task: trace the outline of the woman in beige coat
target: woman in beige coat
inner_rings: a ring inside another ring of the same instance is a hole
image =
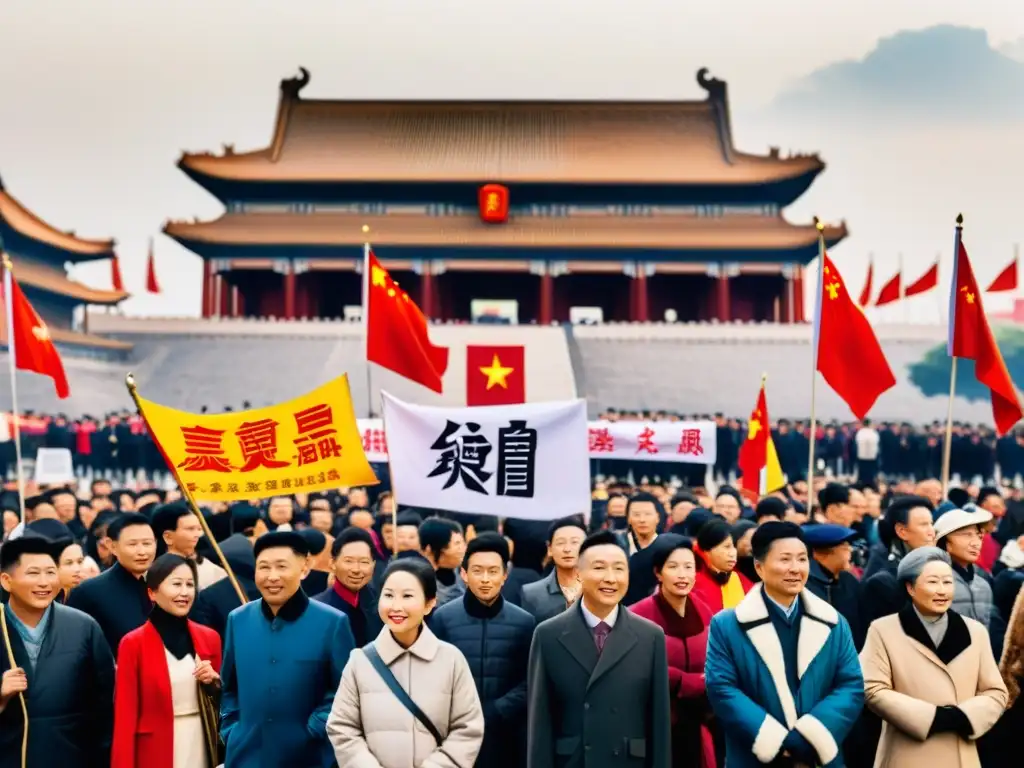
[[[861,658],[867,706],[882,718],[884,723],[874,768],[981,768],[975,741],[997,723],[1007,703],[1007,691],[993,656],[987,631],[981,624],[950,611],[955,589],[949,555],[933,546],[913,550],[899,565],[898,578],[910,595],[912,603],[898,613],[876,620],[870,627]]]
[[[437,587],[433,569],[417,557],[393,562],[386,571],[377,607],[385,626],[372,644],[353,651],[343,673],[327,723],[327,731],[339,765],[348,768],[472,768],[482,745],[484,726],[483,711],[467,661],[456,647],[438,639],[424,623],[424,617],[435,607]],[[412,711],[418,707],[426,723]]]

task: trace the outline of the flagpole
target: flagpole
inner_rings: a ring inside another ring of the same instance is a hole
[[[368,418],[374,418],[372,387],[372,373],[368,353],[369,337],[368,333],[369,307],[369,259],[371,248],[368,239],[364,244],[363,262],[362,307],[362,320],[364,335],[364,349],[367,395]],[[363,225],[361,231],[365,234],[369,233],[370,229],[369,225]]]
[[[951,354],[951,361],[948,406],[943,451],[942,472],[941,477],[943,499],[947,498],[949,488],[953,418],[957,369],[957,357]],[[952,274],[951,295],[955,298],[957,289],[956,284],[960,245],[962,235],[963,221],[962,213],[957,215],[956,222],[954,245],[954,266]],[[951,306],[949,323],[953,323],[955,319],[953,314],[955,310]],[[952,345],[949,350],[952,354]]]
[[[817,420],[816,415],[817,359],[817,351],[816,345],[812,352],[812,359],[809,436],[809,455],[807,480],[809,497],[813,499],[813,481],[815,465],[816,439]],[[824,262],[825,247],[823,231],[824,225],[820,220],[816,220],[819,243],[819,265],[818,284],[816,294],[816,300],[818,304],[815,308],[820,326],[820,315],[823,292],[825,260]],[[817,344],[817,332],[813,343]]]
[[[903,254],[901,251],[898,255],[899,302],[901,306],[902,317],[903,325],[907,324],[907,311],[905,301],[906,296],[905,294],[906,288],[904,270],[904,259]]]
[[[25,505],[25,481],[22,455],[20,425],[20,412],[18,403],[16,375],[17,369],[13,303],[13,266],[6,253],[0,248],[4,273],[3,280],[5,307],[5,316],[9,361],[13,436],[16,459],[16,473],[19,502],[20,518],[23,525],[27,524]]]

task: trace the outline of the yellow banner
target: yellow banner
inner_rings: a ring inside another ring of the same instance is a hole
[[[279,494],[304,493],[346,486],[374,485],[379,482],[365,457],[346,375],[311,392],[291,401],[266,408],[215,415],[201,415],[177,410],[137,397],[139,410],[178,481],[196,500],[229,501],[270,497]]]

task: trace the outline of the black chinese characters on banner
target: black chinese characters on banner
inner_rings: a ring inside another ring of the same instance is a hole
[[[474,422],[459,423],[448,420],[441,434],[431,446],[431,450],[438,452],[434,469],[428,474],[428,478],[447,476],[443,489],[451,488],[460,482],[468,490],[488,496],[487,486],[496,473],[495,495],[511,497],[533,498],[535,493],[535,475],[537,444],[537,430],[529,428],[525,420],[511,420],[508,426],[498,429],[497,471],[488,470],[487,465],[494,448],[485,435],[481,434],[481,425]]]

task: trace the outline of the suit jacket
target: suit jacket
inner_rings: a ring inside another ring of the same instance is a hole
[[[127,634],[145,623],[152,608],[143,580],[136,578],[116,561],[113,566],[98,576],[84,582],[72,591],[68,598],[68,605],[92,616],[99,624],[116,661],[121,640]]]
[[[116,674],[113,742],[110,768],[173,768],[174,718],[171,686],[164,644],[157,630],[148,622],[126,635],[121,644]],[[190,621],[188,625],[197,657],[209,661],[219,673],[221,659],[221,644],[219,635],[210,629]]]
[[[523,585],[522,592],[521,607],[533,615],[538,624],[565,612],[567,605],[566,600],[557,580],[557,572],[554,570],[541,580]]]
[[[797,658],[799,687],[795,694],[789,685],[782,644],[770,617],[761,584],[754,587],[736,608],[723,611],[712,619],[705,668],[707,694],[726,739],[726,768],[753,768],[772,763],[783,750],[783,743],[794,730],[816,751],[820,765],[841,768],[843,763],[839,748],[856,722],[864,701],[864,682],[849,626],[833,607],[806,589],[802,593]]]
[[[532,642],[528,668],[528,768],[669,768],[671,756],[671,735],[669,685],[665,638],[662,629],[620,606],[617,619],[600,656],[579,604],[538,626]]]
[[[20,636],[8,620],[10,640],[17,665],[26,670],[28,683],[26,699],[30,723],[27,761],[29,766],[72,766],[84,768],[109,768],[114,685],[114,661],[100,628],[92,618],[76,610],[54,603],[51,607],[52,615],[35,668],[31,668]],[[0,768],[20,768],[23,727],[23,714],[18,698],[12,698],[0,715]],[[7,654],[0,649],[0,675],[10,668]]]

